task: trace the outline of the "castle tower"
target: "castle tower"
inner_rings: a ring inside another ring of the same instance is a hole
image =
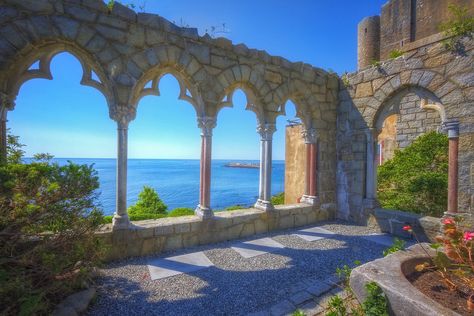
[[[371,64],[372,61],[376,60],[376,61],[380,60],[380,16],[365,17],[358,25],[358,69],[361,69]]]

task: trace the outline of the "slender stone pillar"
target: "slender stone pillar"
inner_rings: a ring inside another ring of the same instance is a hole
[[[7,160],[7,112],[8,112],[7,108],[0,105],[0,164],[5,164]]]
[[[448,183],[448,197],[447,214],[454,214],[458,213],[458,159],[459,137],[459,122],[456,120],[451,120],[443,122],[443,128],[448,132],[449,146],[449,152]]]
[[[14,98],[12,98],[7,94],[3,92],[0,92],[0,164],[3,164],[7,162],[7,115],[8,111],[14,109],[15,103]]]
[[[317,136],[316,129],[310,128],[303,130],[302,135],[305,141],[306,151],[306,162],[305,185],[305,193],[302,197],[300,201],[307,204],[314,205],[319,204],[319,199],[317,189],[317,180],[318,176],[317,167],[318,163],[317,142]]]
[[[257,131],[261,136],[260,163],[259,197],[254,207],[265,211],[269,211],[274,209],[274,207],[271,203],[271,187],[272,165],[272,141],[273,133],[276,131],[275,124],[260,124],[257,129]]]
[[[375,129],[371,128],[366,130],[366,177],[365,190],[364,209],[374,209],[377,205],[377,200],[376,191],[377,183],[376,160],[376,144]]]
[[[211,207],[210,191],[211,187],[211,173],[212,151],[212,131],[216,124],[216,119],[213,117],[202,117],[198,119],[198,126],[201,130],[201,148],[200,171],[200,188],[199,203],[194,213],[204,219],[208,219],[213,217],[213,213]]]
[[[116,200],[116,211],[113,218],[113,229],[127,229],[130,225],[130,221],[127,212],[127,177],[128,143],[128,122],[120,121],[118,122],[117,137],[117,173]]]

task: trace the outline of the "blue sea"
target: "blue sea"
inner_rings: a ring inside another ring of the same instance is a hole
[[[146,185],[154,188],[170,210],[179,207],[189,207],[194,209],[198,205],[199,189],[199,160],[128,159],[128,193],[127,197],[128,205],[135,203],[142,188]],[[234,168],[224,167],[229,162],[256,163],[260,161],[248,160],[213,160],[211,175],[211,207],[216,210],[237,204],[249,206],[255,203],[258,197],[259,181],[259,169]],[[116,159],[57,158],[53,160],[64,165],[68,160],[80,164],[93,164],[98,173],[100,184],[100,194],[99,201],[105,215],[112,215],[115,210]],[[272,186],[272,195],[284,191],[284,161],[273,161]]]

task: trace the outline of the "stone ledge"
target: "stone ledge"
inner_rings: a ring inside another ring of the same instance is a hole
[[[412,226],[413,230],[422,241],[428,241],[435,242],[435,237],[439,234],[441,227],[441,219],[433,217],[427,216],[395,210],[376,208],[373,217],[370,221],[373,224],[379,227],[382,232],[389,233],[395,236],[406,238],[412,237],[411,235],[403,230],[403,226],[408,225]]]
[[[365,284],[372,282],[376,282],[381,288],[389,300],[390,315],[415,315],[424,316],[439,315],[454,316],[458,314],[444,307],[440,304],[432,300],[423,294],[410,283],[402,272],[403,264],[417,258],[427,258],[425,252],[420,245],[415,245],[404,251],[399,251],[384,258],[378,259],[358,267],[352,271],[350,279],[350,285],[359,301],[364,301],[367,295],[365,288]],[[433,251],[428,244],[423,244],[424,249],[433,253]]]
[[[110,224],[105,225],[95,234],[109,247],[108,260],[120,259],[125,257],[140,256],[207,244],[242,238],[273,231],[299,227],[334,218],[335,210],[328,208],[320,208],[302,204],[276,206],[274,210],[266,212],[252,208],[225,212],[218,212],[211,220],[203,220],[196,216],[188,216],[139,221],[133,222],[129,229],[113,231]]]

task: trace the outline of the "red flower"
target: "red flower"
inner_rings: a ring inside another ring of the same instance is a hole
[[[466,231],[464,234],[464,239],[465,241],[469,241],[474,239],[474,232],[470,232]]]
[[[443,219],[443,224],[446,225],[454,225],[455,223],[453,219],[451,218],[445,218],[447,219]]]
[[[403,227],[403,230],[408,232],[412,232],[412,227],[409,225],[407,225]]]

